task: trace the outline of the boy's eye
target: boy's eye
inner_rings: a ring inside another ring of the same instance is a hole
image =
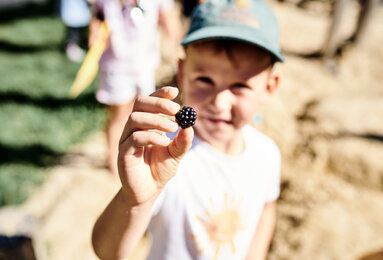
[[[211,84],[212,86],[213,82],[209,77],[198,77],[197,80],[197,82],[205,83],[206,84]]]
[[[242,94],[248,90],[250,90],[250,87],[248,85],[240,83],[238,83],[231,86],[231,91],[235,94]]]
[[[232,88],[235,89],[248,88],[250,87],[245,84],[239,83],[237,83],[233,85]]]

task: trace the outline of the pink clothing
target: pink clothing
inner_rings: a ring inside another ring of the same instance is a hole
[[[130,101],[134,99],[138,95],[149,95],[155,91],[155,84],[154,73],[147,73],[143,76],[140,77],[133,74],[126,73],[110,72],[101,72],[100,79],[100,87],[96,94],[96,98],[100,103],[110,105],[120,105],[125,104]]]
[[[132,19],[131,13],[135,5],[133,0],[125,0],[124,9],[118,0],[99,0],[98,5],[103,13],[107,24],[111,32],[109,41],[109,46],[105,51],[100,61],[100,67],[101,71],[112,71],[116,72],[133,71],[137,73],[144,73],[147,69],[150,74],[159,65],[160,61],[159,42],[157,30],[158,22],[158,14],[160,10],[168,10],[172,5],[174,0],[141,0],[140,3],[144,10],[142,19]]]
[[[100,87],[96,95],[97,100],[101,103],[111,105],[119,105],[130,102],[138,95],[148,95],[155,91],[155,82],[154,77],[156,68],[160,62],[160,57],[159,42],[157,30],[158,24],[158,15],[161,10],[165,11],[172,7],[174,0],[143,0],[139,1],[143,11],[137,8],[134,0],[125,0],[124,5],[120,4],[120,0],[98,0],[97,5],[105,20],[110,31],[109,43],[100,60],[101,82]]]

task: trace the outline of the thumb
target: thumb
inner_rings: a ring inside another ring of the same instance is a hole
[[[171,155],[178,163],[190,148],[192,144],[192,141],[194,136],[194,132],[192,127],[191,127],[184,129],[180,129],[176,136],[170,144],[169,143],[168,150],[170,155]]]

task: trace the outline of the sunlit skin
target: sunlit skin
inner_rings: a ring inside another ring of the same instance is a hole
[[[199,137],[218,150],[228,154],[234,155],[242,153],[244,149],[244,144],[241,129],[244,125],[251,123],[260,106],[264,104],[278,87],[279,75],[272,68],[270,55],[248,44],[241,44],[232,49],[230,55],[224,50],[217,50],[211,42],[206,42],[188,46],[185,59],[179,62],[179,80],[183,92],[184,104],[192,107],[196,110],[198,117],[194,129]]]

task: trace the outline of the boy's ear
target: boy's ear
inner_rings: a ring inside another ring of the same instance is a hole
[[[278,89],[280,80],[280,75],[279,73],[275,71],[271,71],[271,72],[268,79],[267,86],[267,90],[271,96],[277,89]]]
[[[271,71],[267,80],[266,85],[266,93],[263,103],[266,103],[273,94],[275,93],[279,86],[280,79],[280,75],[279,73],[275,71]]]

